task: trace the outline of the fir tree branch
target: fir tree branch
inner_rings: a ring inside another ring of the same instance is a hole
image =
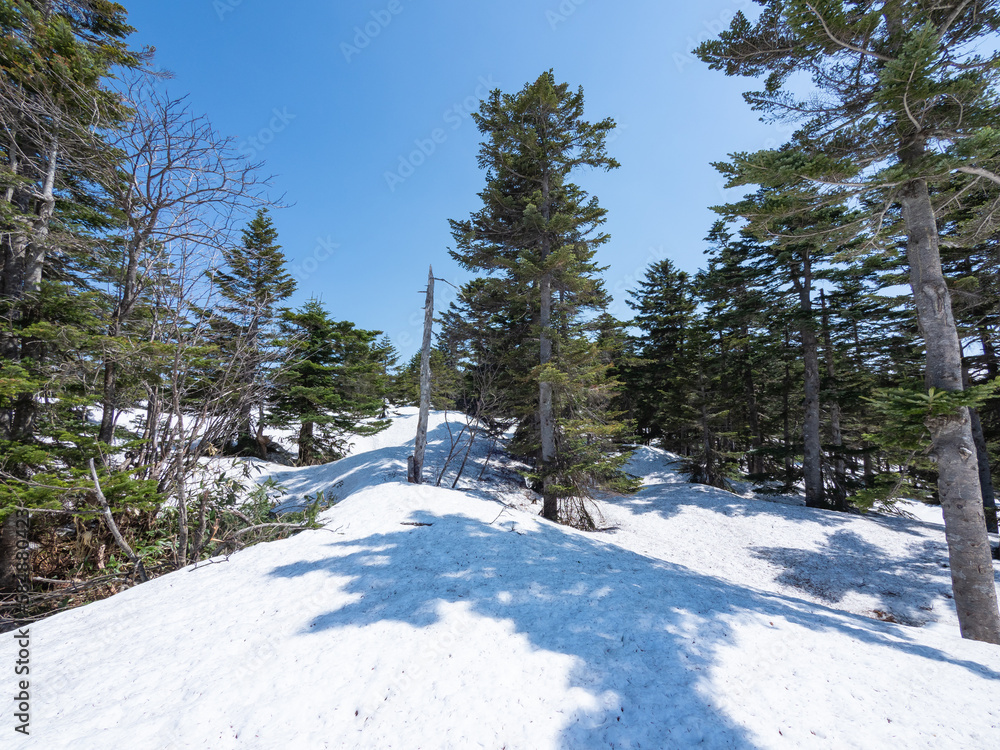
[[[821,24],[827,36],[836,44],[846,49],[887,62],[892,62],[892,58],[887,57],[876,52],[859,47],[839,39],[835,36],[820,12],[809,2],[805,2],[806,7],[814,14]]]

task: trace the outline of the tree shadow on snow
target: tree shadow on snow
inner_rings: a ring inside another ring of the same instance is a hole
[[[783,519],[814,523],[829,527],[839,526],[850,522],[854,517],[847,514],[757,498],[748,498],[711,486],[691,483],[668,482],[647,485],[639,493],[629,496],[611,496],[601,498],[607,503],[624,507],[636,514],[655,514],[665,519],[678,515],[686,507],[693,506],[731,517],[747,517],[767,515],[779,516]]]
[[[880,602],[882,612],[903,624],[918,626],[925,625],[936,600],[951,597],[950,577],[944,564],[948,561],[947,546],[942,542],[925,539],[901,558],[892,557],[883,549],[866,541],[859,535],[849,530],[839,530],[828,537],[821,550],[775,547],[757,547],[750,550],[756,557],[769,561],[785,569],[777,578],[779,582],[805,591],[833,604],[840,602],[847,594],[855,591],[873,596]]]
[[[301,631],[303,635],[394,620],[420,629],[439,622],[442,605],[461,603],[479,616],[509,623],[537,649],[575,657],[579,666],[570,674],[569,683],[595,697],[613,695],[613,705],[567,714],[561,736],[564,748],[629,747],[660,748],[686,747],[702,743],[710,747],[756,748],[748,732],[714,704],[709,676],[717,649],[732,645],[732,619],[781,617],[815,631],[834,631],[935,662],[945,661],[1000,678],[982,666],[957,660],[936,649],[905,640],[896,629],[818,605],[751,591],[610,545],[596,538],[545,523],[522,530],[508,521],[502,528],[467,516],[419,511],[408,516],[410,522],[432,524],[330,544],[330,557],[277,567],[270,575],[283,579],[321,572],[344,581],[344,592],[355,597],[352,603],[316,617]],[[727,674],[727,682],[745,680],[740,690],[757,690],[752,674]],[[454,638],[475,639],[476,633],[455,633]]]
[[[402,446],[390,446],[366,451],[318,466],[276,469],[268,473],[285,492],[274,511],[279,514],[301,510],[313,500],[317,491],[322,491],[326,499],[336,501],[364,486],[407,481],[407,457],[414,452],[412,442]],[[468,433],[460,435],[461,423],[452,425],[450,434],[447,425],[442,424],[428,431],[428,440],[425,457],[424,481],[434,485],[450,451],[454,454],[442,479],[442,486],[450,487],[461,465],[468,443]],[[478,477],[483,459],[474,450],[468,459],[463,478]],[[489,500],[495,499],[488,489],[474,488],[465,490]],[[488,445],[488,441],[480,435],[474,446],[484,450]]]

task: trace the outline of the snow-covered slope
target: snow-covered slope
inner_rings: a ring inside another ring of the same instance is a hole
[[[951,597],[951,578],[939,507],[920,506],[922,520],[872,514],[864,517],[791,505],[782,498],[772,500],[737,495],[707,486],[686,484],[676,469],[677,463],[670,453],[653,448],[642,448],[634,455],[630,471],[644,477],[644,490],[634,497],[609,498],[600,505],[607,522],[616,527],[611,538],[624,546],[743,585],[800,597],[848,611],[907,624],[941,628],[946,635],[958,632],[957,617]]]
[[[1000,735],[1000,648],[958,639],[957,633],[885,623],[833,607],[869,607],[868,600],[853,600],[853,573],[865,567],[851,556],[871,555],[868,570],[891,576],[875,557],[897,543],[902,566],[907,547],[940,542],[940,527],[902,520],[830,519],[827,515],[688,486],[669,468],[668,456],[645,452],[636,459],[652,479],[641,495],[601,503],[613,531],[587,534],[539,520],[526,493],[493,474],[492,494],[405,484],[400,474],[412,435],[402,426],[336,465],[287,471],[282,480],[294,494],[335,487],[343,501],[324,515],[325,527],[284,541],[253,547],[219,563],[179,571],[104,601],[39,622],[31,628],[32,736],[26,740],[5,726],[3,747],[76,748],[526,748],[846,747],[965,748],[992,746]],[[821,595],[782,574],[806,569],[818,588],[824,565],[804,566],[811,553],[828,562],[830,587]],[[923,568],[898,595],[919,610],[921,582],[936,592],[939,576]],[[427,468],[439,468],[448,443],[438,414]],[[0,663],[13,665],[17,650],[9,634],[0,643]]]

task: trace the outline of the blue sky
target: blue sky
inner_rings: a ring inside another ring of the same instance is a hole
[[[687,272],[702,266],[705,236],[715,215],[708,208],[729,198],[711,164],[734,152],[778,145],[786,139],[788,128],[760,123],[740,95],[751,83],[710,70],[688,51],[727,25],[735,10],[751,8],[750,0],[655,1],[651,0],[349,0],[169,0],[124,1],[134,27],[133,45],[155,45],[157,65],[176,74],[168,86],[172,95],[189,94],[192,108],[266,164],[266,172],[274,175],[272,194],[290,205],[273,213],[282,246],[300,286],[294,304],[318,296],[335,317],[387,332],[405,358],[417,349],[427,265],[434,264],[435,275],[459,284],[469,277],[447,256],[452,240],[447,219],[465,219],[478,205],[485,177],[475,164],[480,136],[468,113],[491,87],[513,93],[551,67],[557,79],[585,89],[587,119],[614,118],[619,125],[608,150],[623,165],[617,171],[579,173],[577,180],[607,207],[610,241],[599,253],[616,316],[627,318],[626,295],[650,263],[666,256]],[[436,308],[441,311],[454,294],[444,285]]]

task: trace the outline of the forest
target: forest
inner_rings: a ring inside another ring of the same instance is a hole
[[[706,228],[701,271],[687,274],[668,258],[653,262],[626,299],[632,318],[613,317],[601,257],[614,249],[600,200],[579,185],[581,174],[622,169],[610,144],[615,119],[587,119],[583,88],[550,70],[523,84],[486,93],[473,117],[479,132],[480,206],[469,215],[442,215],[454,238],[449,257],[468,273],[453,303],[436,312],[433,346],[402,362],[391,336],[333,316],[318,297],[291,308],[296,287],[273,220],[282,203],[271,192],[266,166],[181,99],[166,95],[152,50],[134,48],[126,8],[107,0],[3,0],[0,4],[0,534],[0,629],[7,630],[110,595],[195,563],[316,527],[316,516],[336,499],[320,496],[300,512],[275,516],[273,492],[208,467],[216,456],[238,457],[296,466],[322,465],[348,456],[352,439],[385,430],[392,407],[419,404],[422,366],[431,372],[430,406],[466,414],[470,430],[523,465],[524,482],[539,496],[543,518],[587,530],[598,528],[589,501],[599,493],[635,493],[640,482],[624,468],[638,445],[677,453],[693,482],[724,489],[745,485],[762,494],[801,494],[807,506],[852,515],[889,511],[904,498],[943,508],[956,604],[964,637],[1000,644],[1000,626],[988,533],[998,531],[995,490],[1000,452],[1000,130],[1000,54],[995,51],[1000,12],[996,2],[811,2],[764,0],[694,52],[716,75],[746,78],[746,104],[766,119],[794,123],[794,134],[779,147],[732,155],[714,167],[744,198],[713,207],[718,219]]]

